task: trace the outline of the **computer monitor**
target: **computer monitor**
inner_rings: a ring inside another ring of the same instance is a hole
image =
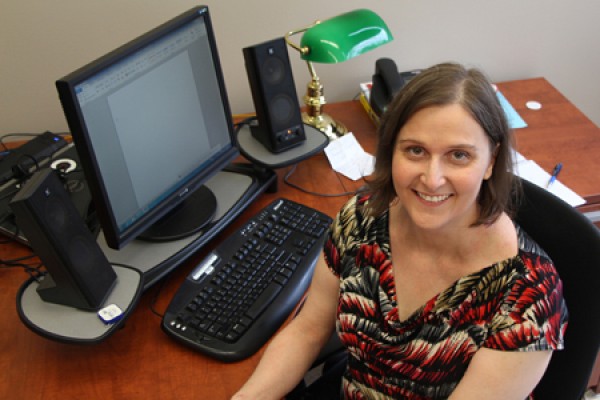
[[[233,125],[208,7],[199,6],[171,20],[57,81],[57,90],[92,196],[94,204],[107,244],[117,250],[135,238],[161,241],[178,239],[196,233],[211,220],[216,208],[216,198],[203,183],[227,166],[239,153],[235,143]]]

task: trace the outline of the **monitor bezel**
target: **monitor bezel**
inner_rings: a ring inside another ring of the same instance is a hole
[[[188,198],[209,179],[232,162],[239,154],[233,126],[233,122],[216,43],[213,27],[207,6],[199,6],[189,10],[149,31],[58,80],[56,85],[65,116],[89,186],[98,219],[109,247],[119,249],[143,233],[146,229]],[[231,146],[209,167],[194,176],[176,192],[171,194],[154,209],[124,230],[120,229],[114,216],[102,175],[87,128],[83,114],[76,97],[75,89],[77,85],[168,34],[198,18],[204,20],[227,125]]]

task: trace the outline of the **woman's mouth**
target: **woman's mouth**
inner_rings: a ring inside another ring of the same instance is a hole
[[[428,202],[435,203],[440,203],[446,200],[452,196],[450,194],[440,195],[429,195],[416,191],[415,192],[418,197]]]

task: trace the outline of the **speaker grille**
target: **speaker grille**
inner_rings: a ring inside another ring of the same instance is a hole
[[[277,153],[296,146],[305,140],[305,132],[290,64],[286,44],[283,38],[273,40],[243,49],[246,64],[246,68],[251,89],[259,126],[252,129],[253,136],[272,152]]]
[[[52,195],[48,197],[47,201],[45,203],[45,213],[48,223],[48,228],[54,233],[58,233],[65,229],[67,222],[67,213],[60,199]]]
[[[263,75],[265,78],[266,84],[272,85],[276,85],[281,84],[285,76],[285,66],[282,60],[275,56],[273,56],[266,59],[263,65]]]
[[[293,125],[293,122],[295,107],[293,100],[288,96],[284,94],[279,94],[271,99],[270,108],[273,113],[273,118],[276,126],[283,126],[285,130],[285,128]]]

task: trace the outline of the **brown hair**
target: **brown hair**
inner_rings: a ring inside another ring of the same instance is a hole
[[[492,85],[483,73],[477,69],[468,69],[457,63],[442,63],[424,70],[414,78],[395,96],[382,117],[378,132],[379,139],[376,152],[375,169],[368,182],[368,190],[371,194],[369,205],[369,215],[379,215],[385,211],[396,196],[392,180],[392,160],[396,145],[396,140],[401,129],[416,112],[427,107],[459,104],[475,119],[485,132],[489,140],[491,150],[496,156],[492,176],[483,182],[478,199],[480,215],[474,225],[491,224],[504,212],[512,213],[512,195],[518,194],[518,187],[512,172],[512,149],[513,135]]]

